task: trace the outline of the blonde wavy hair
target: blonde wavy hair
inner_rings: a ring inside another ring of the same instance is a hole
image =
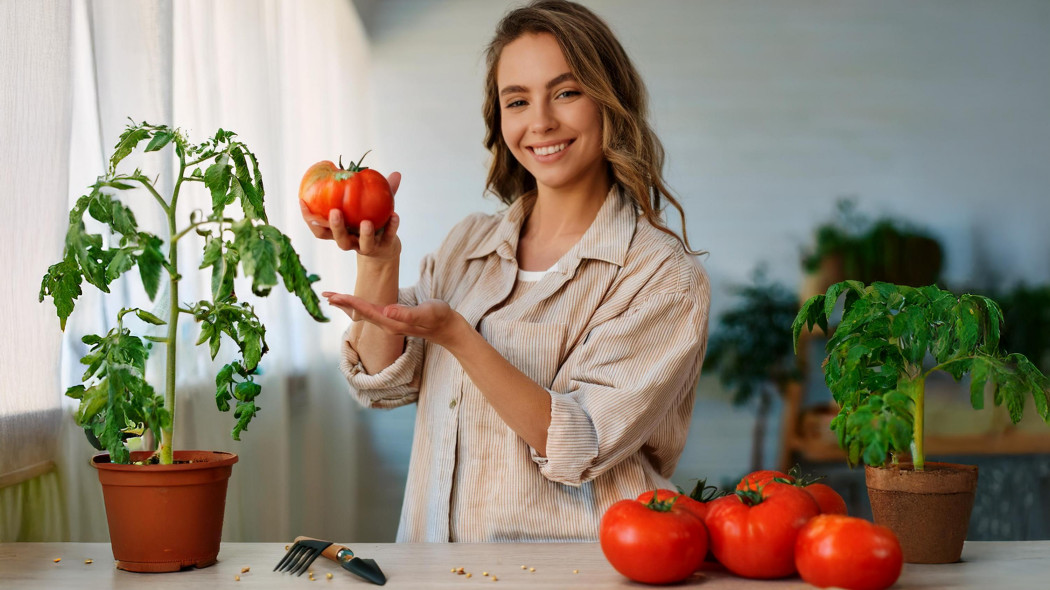
[[[495,34],[486,51],[485,99],[483,109],[487,130],[484,144],[493,156],[487,179],[487,189],[507,205],[536,187],[535,178],[516,160],[502,137],[497,78],[497,69],[502,50],[510,43],[525,34],[549,33],[556,39],[573,75],[588,96],[598,104],[602,119],[602,148],[613,180],[635,203],[638,209],[653,226],[675,237],[692,254],[700,253],[691,249],[686,235],[684,210],[670,192],[662,177],[664,150],[648,121],[648,96],[643,81],[623,48],[607,24],[591,10],[568,0],[538,0],[507,13],[497,26]],[[677,210],[682,221],[682,237],[666,226],[662,213],[665,203]]]

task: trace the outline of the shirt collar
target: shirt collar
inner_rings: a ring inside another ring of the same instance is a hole
[[[637,216],[633,202],[624,196],[615,184],[608,194],[594,221],[577,244],[570,251],[569,255],[577,261],[588,258],[600,260],[620,266],[624,265],[637,220]],[[513,202],[494,231],[468,254],[467,259],[480,258],[495,253],[508,260],[516,260],[516,252],[522,225],[534,203],[535,194],[521,196]]]

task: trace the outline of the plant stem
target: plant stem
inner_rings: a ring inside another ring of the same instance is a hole
[[[924,396],[925,378],[919,378],[914,383],[914,415],[912,460],[915,471],[924,471],[925,458],[924,451]]]
[[[186,165],[184,155],[180,152],[180,168],[167,211],[170,238],[168,259],[170,263],[169,273],[170,285],[170,307],[168,323],[168,333],[166,347],[166,378],[164,403],[170,418],[170,425],[161,429],[160,458],[161,464],[173,464],[173,433],[176,410],[175,403],[175,386],[177,353],[178,321],[180,313],[178,289],[179,280],[178,265],[178,242],[176,238],[179,234],[177,230],[175,215],[178,196]]]

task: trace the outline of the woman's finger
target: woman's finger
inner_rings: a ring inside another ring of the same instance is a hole
[[[339,248],[345,251],[358,249],[357,236],[353,236],[346,228],[341,210],[337,209],[332,209],[329,213],[329,223],[333,237]]]
[[[396,213],[392,213],[391,217],[384,228],[381,237],[382,245],[391,244],[396,237],[400,222],[400,217]]]
[[[332,239],[332,234],[329,228],[328,221],[322,216],[313,213],[309,208],[304,201],[300,200],[300,205],[302,217],[306,221],[311,232],[317,237],[321,239]]]
[[[411,335],[414,331],[411,325],[388,316],[384,311],[393,306],[382,307],[352,295],[333,293],[323,293],[329,303],[341,309],[355,321],[363,320],[375,325],[392,334]]]
[[[376,244],[374,225],[370,220],[364,220],[360,223],[359,230],[359,249],[360,253],[367,256],[373,254]]]
[[[401,181],[401,173],[396,171],[391,173],[387,177],[388,183],[390,187],[392,195],[396,195]]]

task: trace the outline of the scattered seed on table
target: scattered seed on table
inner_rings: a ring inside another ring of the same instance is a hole
[[[460,567],[458,569],[457,567],[456,573],[459,575],[464,575],[465,573],[464,568]]]
[[[89,558],[87,559],[85,559],[84,563],[87,564],[93,564],[93,560]]]
[[[329,572],[330,573],[326,573],[326,578],[330,580],[333,578],[333,574]]]
[[[450,569],[451,574],[452,573],[456,573],[456,567],[455,569],[454,567]]]
[[[498,581],[498,578],[496,576],[492,576],[491,579],[494,582]]]
[[[530,567],[529,570],[531,572],[535,572],[535,567]]]
[[[60,556],[59,558],[54,558],[53,561],[55,563],[59,563],[61,560]]]
[[[247,573],[250,571],[250,567],[248,566],[246,566],[242,568],[240,573],[242,574]]]
[[[521,565],[521,569],[524,570],[528,569],[527,568],[527,566],[525,565]]]
[[[465,574],[465,577],[469,579],[470,578],[472,577],[472,574],[468,572],[468,573]]]
[[[483,572],[483,576],[489,576],[489,572],[485,571]]]
[[[285,549],[286,552],[289,548],[289,545],[285,545],[284,549]]]
[[[234,579],[236,580],[234,581],[240,581],[240,575],[235,575]]]

